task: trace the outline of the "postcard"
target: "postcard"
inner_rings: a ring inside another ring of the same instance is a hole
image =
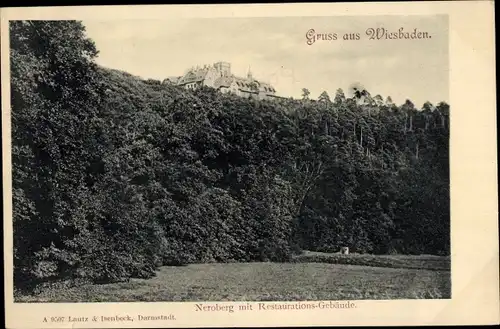
[[[494,28],[493,3],[486,1],[453,2],[195,5],[5,8],[1,9],[2,42],[2,119],[6,328],[59,328],[214,327],[495,324],[499,322],[498,218],[497,199]]]

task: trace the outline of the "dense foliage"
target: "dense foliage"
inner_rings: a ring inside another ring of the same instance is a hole
[[[220,93],[210,88],[189,91],[152,80],[143,80],[123,72],[100,68],[92,61],[98,53],[92,41],[86,38],[83,25],[73,21],[18,21],[10,25],[11,67],[14,259],[16,286],[26,288],[40,281],[65,278],[105,282],[126,280],[131,277],[151,277],[160,265],[181,265],[193,262],[266,261],[287,261],[299,250],[336,251],[343,245],[358,253],[449,254],[449,106],[443,102],[434,107],[428,102],[419,110],[409,100],[400,107],[377,96],[362,100],[347,98],[339,89],[332,101],[325,91],[318,101],[308,99],[254,100]]]

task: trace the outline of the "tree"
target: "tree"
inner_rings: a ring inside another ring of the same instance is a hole
[[[440,115],[440,124],[442,128],[446,128],[449,124],[449,105],[445,102],[440,102],[437,106],[436,108],[438,112]]]
[[[340,88],[338,89],[337,89],[334,100],[334,102],[337,106],[340,105],[345,102],[345,95],[342,89]]]
[[[320,95],[318,99],[321,102],[330,103],[331,101],[329,96],[327,92],[325,91],[323,91]]]
[[[15,21],[10,23],[10,41],[13,150],[14,226],[14,253],[15,279],[22,282],[70,273],[79,261],[79,256],[90,230],[90,222],[95,214],[91,193],[99,179],[102,153],[99,140],[100,131],[98,113],[102,91],[99,86],[96,67],[92,59],[98,54],[94,43],[85,37],[83,24],[75,21]]]
[[[373,101],[374,101],[376,106],[380,107],[380,106],[384,105],[384,102],[382,96],[378,94],[374,98],[373,96]]]
[[[309,99],[310,92],[307,88],[303,88],[302,91],[302,96],[303,100],[305,100]]]
[[[11,58],[11,74],[14,211],[13,215],[14,235],[14,274],[17,288],[25,288],[42,280],[75,278],[97,281],[121,281],[133,277],[152,277],[156,264],[155,253],[160,241],[161,231],[148,210],[151,192],[146,186],[152,179],[152,175],[141,161],[149,155],[148,148],[137,136],[142,134],[140,120],[129,120],[131,114],[140,115],[146,111],[146,102],[139,102],[143,112],[128,111],[133,103],[117,102],[111,107],[114,86],[108,85],[94,61],[97,51],[93,42],[86,38],[84,26],[78,21],[15,21],[10,24]],[[118,114],[114,112],[117,108],[125,110]],[[137,158],[133,153],[145,155]]]

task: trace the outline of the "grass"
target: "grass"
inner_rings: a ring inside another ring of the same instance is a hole
[[[306,253],[298,257],[295,263],[240,263],[218,264],[194,264],[182,267],[160,267],[156,277],[147,280],[133,279],[126,283],[117,283],[101,285],[84,285],[77,287],[47,289],[36,295],[28,295],[16,296],[16,302],[110,302],[197,301],[271,301],[381,299],[416,299],[451,298],[451,287],[449,267],[449,258],[436,256],[386,256],[346,255],[315,253]],[[343,263],[346,256],[355,259],[358,263],[374,261],[376,266],[337,264],[330,264],[338,258]],[[325,262],[305,262],[313,258]]]

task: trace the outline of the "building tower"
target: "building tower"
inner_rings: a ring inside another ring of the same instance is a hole
[[[230,63],[224,62],[218,62],[214,64],[215,69],[219,72],[220,72],[222,76],[230,76],[231,74],[231,67]]]
[[[247,78],[252,81],[253,81],[253,77],[251,72],[250,65],[249,65],[248,69]]]

